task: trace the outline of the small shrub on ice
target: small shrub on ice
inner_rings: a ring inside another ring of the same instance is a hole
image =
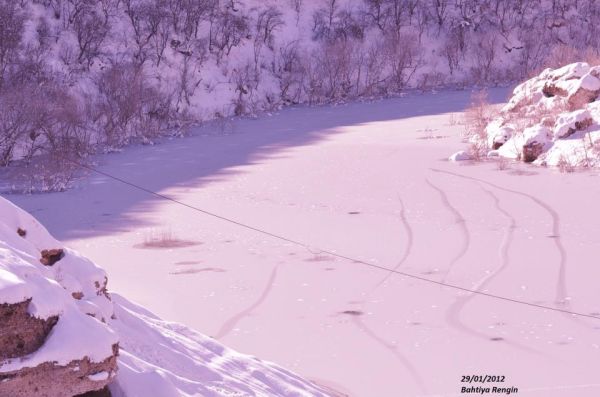
[[[494,111],[487,98],[487,92],[483,91],[479,91],[473,94],[471,105],[465,110],[465,121],[464,138],[469,144],[468,152],[474,160],[481,160],[490,150],[487,139],[486,128],[494,115]]]

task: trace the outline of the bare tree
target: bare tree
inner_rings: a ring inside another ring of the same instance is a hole
[[[385,60],[389,66],[390,81],[395,91],[403,90],[406,87],[410,80],[422,63],[422,51],[417,39],[412,34],[403,34],[399,35],[391,34],[384,38],[384,42]]]
[[[85,63],[89,69],[94,59],[100,55],[100,48],[105,39],[108,32],[108,27],[105,19],[100,16],[95,10],[90,9],[86,12],[79,13],[73,20],[73,28],[75,32],[79,48],[79,53],[77,60],[82,63]]]
[[[273,49],[274,34],[275,30],[279,29],[284,23],[282,18],[283,16],[282,12],[277,8],[273,6],[270,6],[259,12],[256,21],[256,40],[261,41],[271,49]]]
[[[0,3],[0,60],[0,88],[2,87],[5,73],[7,68],[17,55],[23,32],[24,27],[25,15],[14,2],[3,0]]]
[[[219,64],[224,55],[229,55],[233,48],[241,44],[242,40],[249,37],[249,30],[248,17],[238,12],[234,11],[235,8],[231,7],[224,10],[218,11],[211,22],[211,27],[209,43],[209,47],[210,51],[215,53]]]
[[[134,57],[138,64],[142,65],[148,59],[149,53],[149,46],[154,36],[158,34],[161,24],[166,23],[166,12],[164,6],[164,0],[149,0],[136,2],[135,0],[122,0],[125,7],[125,12],[128,18],[133,31],[134,38],[137,48]]]
[[[297,40],[286,44],[281,47],[277,55],[273,64],[273,73],[279,82],[280,96],[285,103],[296,103],[300,102],[303,89],[304,82],[306,75],[306,70],[304,64],[304,58],[301,52],[299,43]]]

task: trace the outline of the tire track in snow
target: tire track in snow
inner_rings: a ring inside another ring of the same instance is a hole
[[[481,189],[490,196],[494,203],[495,207],[504,217],[508,221],[505,230],[504,236],[499,248],[499,265],[494,271],[480,279],[473,289],[476,291],[481,291],[498,275],[510,265],[510,247],[514,237],[514,232],[517,226],[516,219],[507,211],[501,206],[499,198],[491,191],[484,188],[480,185]],[[474,292],[467,295],[460,296],[451,304],[446,313],[446,322],[451,326],[463,332],[483,339],[490,340],[490,336],[468,327],[462,322],[461,317],[462,312],[467,303],[477,296]],[[522,345],[513,341],[503,340],[503,343],[520,350],[539,355],[539,351]]]
[[[396,347],[389,344],[382,338],[364,324],[358,316],[353,315],[353,323],[366,335],[392,353],[409,373],[422,392],[426,392],[425,384],[422,379],[419,373],[409,360],[405,356],[400,353]],[[392,270],[384,277],[367,293],[366,298],[367,298],[393,275],[395,270],[399,269],[410,255],[412,251],[414,237],[412,228],[406,217],[406,210],[402,199],[398,194],[398,199],[401,205],[400,218],[402,224],[406,232],[407,240],[403,255]],[[363,310],[362,303],[359,309]]]
[[[463,236],[463,242],[459,251],[450,261],[445,275],[443,276],[441,281],[445,283],[448,276],[455,264],[462,259],[469,249],[471,240],[469,231],[466,225],[466,220],[458,210],[451,204],[445,191],[432,183],[429,179],[426,178],[426,183],[432,188],[437,191],[446,209],[453,214],[455,218],[455,222],[459,227]]]
[[[405,206],[400,196],[397,196],[401,206],[400,219],[406,233],[407,239],[405,249],[403,255],[394,268],[380,281],[373,287],[369,293],[370,294],[373,292],[388,280],[394,273],[394,272],[400,268],[411,254],[414,238],[413,231],[411,226],[406,217]]]
[[[535,196],[519,191],[509,189],[481,179],[453,172],[430,168],[431,171],[455,176],[461,178],[476,181],[506,192],[512,193],[527,198],[545,210],[549,214],[552,219],[552,233],[551,237],[559,254],[559,265],[557,282],[555,296],[555,304],[569,308],[568,300],[566,300],[568,293],[566,285],[566,277],[567,255],[560,236],[560,216],[552,207]]]
[[[265,301],[271,291],[277,275],[279,264],[273,268],[264,290],[256,301],[251,305],[247,308],[233,316],[224,323],[223,324],[220,329],[214,337],[214,338],[218,340],[228,335],[234,328],[239,321],[245,317],[249,315]]]
[[[410,361],[395,348],[395,346],[392,346],[366,326],[366,324],[357,316],[353,316],[353,320],[354,324],[368,336],[387,350],[396,358],[409,373],[421,391],[423,393],[427,394],[427,389],[423,380],[419,373]]]

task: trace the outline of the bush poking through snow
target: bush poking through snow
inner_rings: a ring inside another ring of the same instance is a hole
[[[494,108],[489,104],[486,91],[483,90],[473,93],[471,104],[465,111],[465,121],[464,138],[468,143],[468,153],[471,159],[478,161],[486,156],[490,149],[486,135],[486,127],[490,122],[494,114]]]

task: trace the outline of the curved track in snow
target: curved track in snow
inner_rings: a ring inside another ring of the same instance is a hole
[[[406,261],[410,255],[412,251],[414,236],[412,228],[406,217],[406,209],[401,197],[398,195],[398,201],[400,202],[401,208],[399,217],[404,229],[406,233],[406,242],[404,252],[401,258],[389,273],[378,282],[371,290],[369,294],[373,292],[388,280],[394,273],[394,271],[398,270]]]
[[[500,186],[482,179],[476,178],[453,172],[430,168],[431,171],[455,176],[461,178],[479,182],[495,188],[499,190],[515,194],[527,198],[532,201],[547,212],[550,216],[552,220],[552,233],[551,237],[557,250],[559,255],[558,268],[558,273],[555,296],[556,304],[563,306],[568,306],[566,298],[568,295],[566,284],[567,253],[562,243],[560,232],[560,217],[557,211],[549,205],[538,198],[532,195]]]
[[[500,200],[496,194],[482,187],[481,189],[493,200],[495,209],[502,214],[507,221],[502,241],[499,247],[498,254],[499,263],[498,267],[488,274],[481,278],[473,289],[476,291],[482,291],[504,270],[510,265],[510,247],[513,240],[514,234],[517,224],[515,217],[513,216],[501,206]],[[460,296],[451,304],[446,313],[446,321],[449,325],[458,330],[476,337],[488,340],[493,340],[489,335],[470,328],[463,323],[462,318],[462,313],[465,307],[471,300],[478,295],[471,293],[469,294]],[[503,340],[501,342],[514,348],[534,354],[542,354],[538,351],[527,347],[513,341]]]
[[[251,305],[245,309],[238,313],[233,316],[223,323],[221,327],[214,337],[218,340],[222,339],[229,334],[240,320],[249,315],[264,302],[267,298],[271,291],[276,278],[279,266],[275,266],[272,271],[270,275],[266,285],[263,291],[257,300]]]
[[[438,193],[445,208],[451,213],[452,213],[455,219],[455,223],[460,230],[463,237],[462,245],[459,250],[449,262],[446,272],[441,281],[445,282],[449,274],[457,263],[463,258],[468,251],[471,243],[470,233],[466,225],[466,220],[458,210],[458,209],[451,204],[445,191],[434,184],[428,179],[426,177],[426,183]]]
[[[370,329],[366,325],[358,316],[353,316],[353,321],[357,327],[373,340],[392,354],[402,365],[411,376],[415,383],[423,393],[427,394],[427,389],[421,376],[410,360],[400,353],[395,346],[390,345],[390,344]]]

